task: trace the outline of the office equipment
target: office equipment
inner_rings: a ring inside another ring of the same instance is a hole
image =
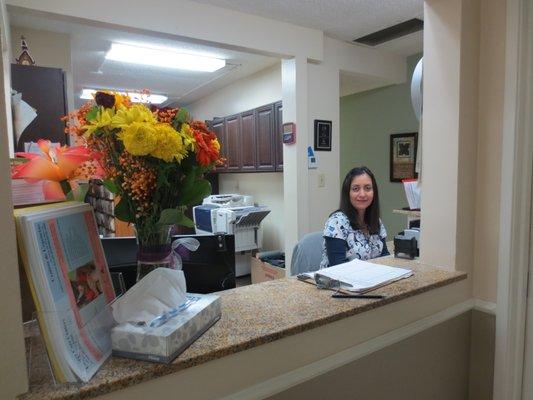
[[[318,288],[336,290],[347,293],[364,293],[404,278],[409,278],[412,274],[412,270],[387,266],[364,261],[357,259],[340,264],[314,272],[304,273],[297,275],[297,278],[303,281],[315,284]]]
[[[187,285],[187,293],[208,293],[228,289],[235,287],[235,240],[233,235],[173,235],[173,240],[177,238],[190,237],[196,238],[200,242],[200,246],[197,251],[189,253],[182,257],[183,267]],[[101,238],[104,251],[111,272],[121,272],[127,289],[133,286],[136,280],[137,245],[134,237],[117,237],[113,238]]]
[[[412,228],[414,229],[407,229],[400,233],[394,237],[394,253],[395,257],[399,257],[413,259],[419,255],[420,229]]]
[[[193,209],[193,215],[197,234],[214,234],[221,233],[235,236],[235,252],[241,252],[261,249],[261,237],[260,226],[261,222],[271,211],[265,206],[253,206],[252,196],[245,196],[234,194],[229,194],[225,195],[213,195],[205,198],[202,205],[195,206]],[[240,254],[236,258],[236,276],[242,276],[250,273],[250,262],[251,254],[246,255]]]

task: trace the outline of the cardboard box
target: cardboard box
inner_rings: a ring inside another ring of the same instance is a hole
[[[270,264],[268,262],[264,262],[259,259],[262,253],[257,253],[251,260],[251,278],[252,284],[262,282],[278,279],[284,278],[286,276],[286,272],[285,268],[281,268]]]
[[[111,335],[113,355],[150,361],[169,363],[181,353],[215,323],[221,317],[221,308],[219,296],[211,294],[187,294],[188,299],[193,299],[194,303],[159,327],[153,327],[139,326],[128,323],[119,324],[112,329]]]

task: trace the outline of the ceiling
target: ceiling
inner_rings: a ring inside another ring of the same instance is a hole
[[[79,107],[85,101],[78,98],[83,88],[106,88],[119,90],[138,91],[149,88],[152,93],[165,95],[170,99],[162,105],[184,105],[189,104],[233,82],[251,75],[259,71],[279,63],[279,59],[275,58],[229,50],[198,44],[116,30],[100,28],[81,24],[23,14],[13,10],[10,14],[10,24],[14,26],[67,34],[71,36],[72,67],[75,96],[75,106]],[[113,42],[143,44],[150,46],[170,48],[188,53],[210,55],[226,60],[226,67],[212,73],[179,70],[146,66],[106,60],[105,55]]]
[[[187,105],[229,84],[279,63],[279,59],[255,54],[251,54],[165,38],[92,26],[26,14],[19,9],[10,9],[10,22],[14,26],[67,34],[71,37],[72,65],[76,108],[84,102],[78,98],[82,88],[107,88],[119,90],[138,91],[149,88],[153,94],[164,94],[170,99],[162,105]],[[251,0],[192,0],[197,2],[257,15],[324,31],[328,36],[350,42],[354,39],[415,17],[423,17],[423,0]],[[106,60],[105,55],[113,42],[144,44],[151,46],[172,48],[179,51],[210,55],[228,60],[225,67],[212,73],[185,71],[136,65]],[[423,32],[417,32],[375,47],[404,56],[422,52]],[[369,81],[368,77],[341,75],[341,95],[381,86],[381,82]]]
[[[423,0],[267,0],[193,0],[193,1],[256,15],[322,31],[328,36],[345,41],[351,42],[355,39],[413,18],[423,19]],[[422,51],[422,32],[417,33],[376,46],[403,56],[415,54]]]

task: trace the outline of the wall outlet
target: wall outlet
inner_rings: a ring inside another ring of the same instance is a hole
[[[324,173],[319,173],[318,176],[318,187],[323,188],[321,187],[325,187],[325,184],[326,178]]]

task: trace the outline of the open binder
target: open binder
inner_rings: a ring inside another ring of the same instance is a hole
[[[320,288],[336,290],[352,293],[364,293],[386,285],[401,279],[407,278],[413,275],[411,270],[407,269],[382,265],[356,259],[327,268],[322,269],[315,272],[304,273],[297,276],[300,280],[314,284]]]

